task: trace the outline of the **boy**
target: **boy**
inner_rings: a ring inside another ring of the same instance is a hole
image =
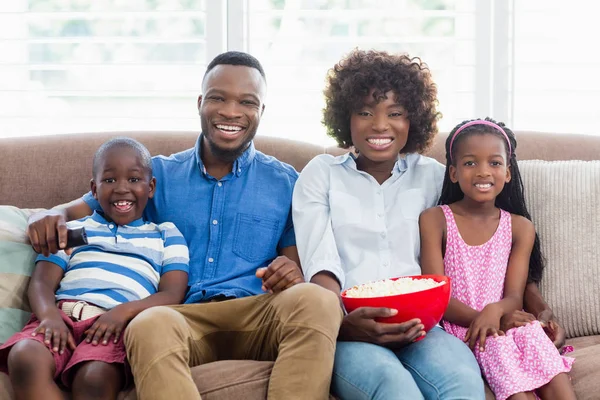
[[[127,138],[115,138],[103,144],[94,155],[91,188],[93,195],[102,208],[91,216],[67,223],[69,229],[85,227],[89,244],[76,248],[69,254],[62,251],[48,257],[38,256],[28,291],[28,296],[34,315],[21,332],[14,335],[0,349],[0,368],[8,370],[17,398],[63,399],[62,394],[55,381],[59,376],[65,386],[71,386],[74,399],[115,398],[127,380],[124,345],[122,334],[127,323],[143,310],[152,306],[181,303],[187,289],[189,256],[186,242],[177,228],[171,223],[166,222],[159,225],[142,220],[142,215],[148,199],[154,196],[156,181],[152,174],[151,157],[147,149],[137,141]]]

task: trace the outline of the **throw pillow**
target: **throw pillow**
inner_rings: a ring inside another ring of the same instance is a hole
[[[525,195],[528,207],[541,242],[542,252],[546,259],[546,266],[540,288],[544,297],[565,329],[568,337],[575,337],[600,334],[600,298],[597,293],[600,286],[600,211],[598,202],[600,198],[600,161],[551,161],[528,160],[518,162],[525,187]]]
[[[29,244],[25,243],[26,236],[27,220],[30,214],[39,210],[27,210],[9,206],[0,206],[0,343],[4,343],[15,332],[20,331],[29,318],[31,313],[26,291],[34,265],[36,254]]]

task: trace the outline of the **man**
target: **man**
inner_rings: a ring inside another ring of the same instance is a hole
[[[223,359],[275,360],[269,384],[268,397],[275,399],[324,399],[328,396],[336,339],[342,315],[336,294],[314,285],[305,283],[300,269],[290,212],[292,192],[298,174],[292,167],[257,151],[252,144],[265,106],[266,86],[265,74],[258,60],[246,53],[228,52],[216,57],[207,67],[198,101],[202,132],[195,147],[169,157],[153,157],[153,169],[158,181],[155,195],[146,208],[145,215],[152,222],[171,221],[180,229],[188,243],[190,251],[189,289],[183,306],[150,308],[130,322],[124,341],[140,399],[201,399],[191,377],[189,367]],[[66,242],[65,221],[91,214],[99,205],[89,193],[82,198],[31,218],[28,232],[34,249],[45,254],[57,252],[56,235],[63,249]]]

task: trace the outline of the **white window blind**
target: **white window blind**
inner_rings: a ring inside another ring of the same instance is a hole
[[[583,0],[566,3],[559,0],[498,1],[494,0],[59,0],[0,0],[0,137],[28,135],[117,130],[199,130],[196,101],[207,62],[218,53],[228,50],[248,50],[264,64],[268,81],[267,109],[259,133],[331,145],[321,124],[322,94],[327,70],[353,47],[382,49],[421,57],[430,66],[439,91],[442,130],[448,130],[464,119],[489,115],[504,121],[515,130],[523,129],[596,134],[594,106],[600,99],[600,55],[595,51],[598,25]]]

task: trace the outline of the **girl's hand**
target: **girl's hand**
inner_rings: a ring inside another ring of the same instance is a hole
[[[476,343],[479,342],[479,350],[484,352],[486,339],[488,336],[492,336],[496,337],[500,335],[504,335],[504,332],[500,330],[499,326],[502,313],[499,307],[494,304],[488,304],[473,321],[470,326],[465,337],[464,341],[468,343],[469,347],[474,350]]]
[[[361,307],[346,315],[341,326],[339,336],[340,340],[349,341],[359,341],[377,344],[383,346],[396,348],[405,346],[413,342],[420,337],[425,335],[424,328],[419,319],[413,319],[400,324],[375,322],[374,318],[390,317],[398,313],[395,309],[383,308]]]
[[[535,315],[520,310],[516,310],[510,313],[503,315],[500,321],[500,328],[503,332],[507,332],[508,330],[513,328],[518,327],[524,326],[536,320]]]
[[[553,342],[556,347],[560,349],[564,346],[566,339],[566,334],[564,329],[558,323],[552,311],[548,309],[543,311],[539,314],[537,319],[539,320],[541,325],[548,336]]]
[[[76,346],[75,341],[70,331],[64,322],[60,317],[51,317],[42,319],[39,326],[33,331],[32,336],[36,336],[38,334],[44,334],[44,343],[48,345],[52,344],[52,350],[62,355],[67,347],[72,350],[75,350]]]
[[[110,338],[114,335],[113,343],[117,343],[126,325],[130,319],[129,313],[126,307],[122,304],[101,315],[88,330],[83,333],[86,335],[85,341],[93,345],[97,345],[102,340],[102,345],[107,345]]]

